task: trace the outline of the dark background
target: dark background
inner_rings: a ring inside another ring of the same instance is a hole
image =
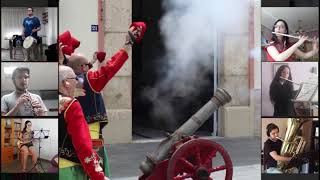
[[[164,59],[160,59],[166,52],[164,45],[163,39],[160,34],[159,26],[159,22],[164,12],[162,5],[162,0],[133,0],[132,5],[133,6],[132,13],[132,21],[144,21],[147,25],[147,29],[143,41],[139,44],[135,45],[132,52],[133,72],[132,74],[133,88],[132,100],[133,104],[133,132],[136,126],[140,126],[148,128],[152,128],[172,132],[180,126],[208,101],[209,101],[213,94],[213,66],[212,68],[212,72],[204,72],[203,76],[211,79],[212,84],[207,84],[205,88],[199,89],[199,94],[196,98],[191,100],[191,103],[185,104],[179,103],[184,101],[186,97],[174,97],[170,102],[173,106],[177,117],[175,125],[165,123],[165,121],[152,117],[151,113],[152,103],[149,101],[143,98],[142,93],[146,87],[154,87],[155,84],[160,81],[164,74],[159,73],[159,67],[163,66],[167,64]],[[213,118],[211,117],[199,130],[207,132],[212,132]],[[157,126],[152,122],[157,121]],[[199,82],[193,82],[196,84]],[[170,91],[165,93],[170,93]],[[159,123],[161,124],[159,128]]]

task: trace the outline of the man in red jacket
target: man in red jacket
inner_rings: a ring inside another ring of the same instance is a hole
[[[103,171],[100,165],[100,158],[93,149],[92,143],[87,122],[86,122],[80,103],[74,98],[75,90],[78,82],[75,74],[71,68],[66,66],[60,65],[59,68],[59,139],[59,179],[74,180],[87,179],[87,175],[92,180],[108,180]]]

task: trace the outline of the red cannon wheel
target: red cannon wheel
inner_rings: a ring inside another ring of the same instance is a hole
[[[232,180],[233,169],[232,164],[230,157],[227,152],[222,146],[215,142],[210,140],[202,139],[194,139],[185,143],[179,148],[175,151],[170,160],[169,165],[167,171],[167,180],[181,180],[191,178],[194,180],[214,180],[214,178],[210,178],[210,174],[214,172],[225,170],[225,180]],[[213,166],[212,163],[213,158],[217,156],[217,152],[221,155],[224,161],[224,165],[217,166]]]

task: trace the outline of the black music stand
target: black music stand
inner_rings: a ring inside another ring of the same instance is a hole
[[[47,130],[39,129],[41,130],[36,130],[32,131],[34,132],[34,137],[32,138],[37,139],[39,140],[39,144],[38,151],[39,155],[37,159],[37,162],[35,164],[28,172],[29,174],[38,164],[44,173],[45,172],[46,172],[41,163],[41,158],[40,158],[41,153],[40,151],[42,147],[41,146],[41,140],[44,139],[48,139],[49,137],[49,131],[51,130]]]

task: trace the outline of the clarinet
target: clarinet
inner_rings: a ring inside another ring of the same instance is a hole
[[[28,99],[28,103],[31,107],[31,109],[33,116],[38,116],[37,113],[36,113],[34,108],[32,104],[32,99],[30,93],[27,92],[27,90],[25,90],[25,94],[29,97]]]

